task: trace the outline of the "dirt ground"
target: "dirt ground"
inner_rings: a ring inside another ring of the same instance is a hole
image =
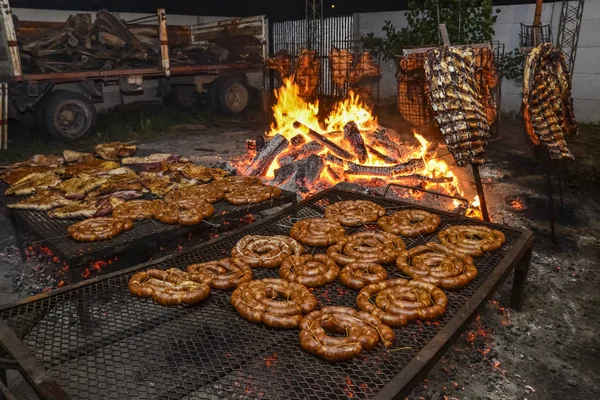
[[[528,148],[520,121],[505,119],[499,137],[490,143],[488,154],[490,161],[482,170],[491,216],[495,222],[532,229],[537,236],[528,279],[528,288],[523,309],[517,312],[509,308],[511,281],[505,283],[476,320],[429,373],[427,377],[410,395],[409,399],[600,399],[600,341],[597,336],[600,329],[600,301],[597,268],[600,257],[600,212],[598,183],[600,174],[596,159],[600,153],[600,128],[593,126],[582,127],[580,137],[569,141],[577,160],[570,164],[563,177],[564,206],[560,207],[557,179],[554,186],[557,244],[551,242],[549,232],[546,173],[547,167],[536,165]],[[15,247],[14,236],[3,210],[0,216],[0,303],[5,303],[57,287],[61,265],[34,246],[28,261],[22,262]],[[141,148],[191,156],[198,162],[214,161],[219,157],[227,158],[244,153],[246,139],[255,137],[267,128],[265,124],[222,121],[199,131],[162,139],[156,137],[142,144]],[[395,123],[389,116],[380,120],[383,125]],[[17,389],[22,399],[30,398],[28,392]]]

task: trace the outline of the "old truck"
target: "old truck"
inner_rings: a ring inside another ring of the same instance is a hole
[[[109,110],[119,104],[159,97],[181,106],[194,106],[203,100],[218,112],[231,115],[240,113],[248,109],[252,93],[265,86],[264,61],[268,54],[268,23],[264,16],[224,19],[194,24],[168,24],[165,9],[158,9],[156,15],[145,15],[125,21],[103,9],[95,14],[71,11],[65,22],[65,12],[58,18],[55,10],[39,10],[34,14],[28,10],[11,10],[8,0],[0,0],[0,82],[8,82],[8,118],[18,118],[27,112],[34,112],[40,130],[57,139],[71,141],[92,133],[95,129],[98,111]],[[197,20],[211,19],[198,16]]]

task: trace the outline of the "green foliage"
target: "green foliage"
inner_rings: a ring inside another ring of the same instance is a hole
[[[390,21],[386,21],[382,29],[385,33],[385,38],[378,38],[372,33],[362,37],[361,39],[365,46],[374,52],[380,54],[387,60],[393,59],[395,55],[402,54],[402,50],[406,48],[435,45],[440,44],[438,25],[442,23],[446,24],[451,43],[463,44],[478,43],[491,40],[495,32],[493,27],[500,9],[493,10],[492,0],[409,0],[407,16],[408,27],[397,29],[392,25]]]
[[[524,65],[526,55],[517,48],[512,51],[504,54],[499,63],[500,70],[504,78],[509,79],[519,79],[523,77]]]

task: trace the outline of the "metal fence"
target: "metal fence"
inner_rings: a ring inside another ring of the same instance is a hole
[[[327,18],[320,21],[310,21],[310,30],[314,32],[319,32],[320,40],[314,40],[315,35],[309,36],[309,22],[306,20],[300,20],[280,22],[273,24],[272,32],[273,54],[281,50],[286,50],[292,57],[294,66],[298,55],[302,49],[310,49],[316,51],[321,61],[321,73],[318,90],[318,95],[324,95],[329,96],[334,95],[334,87],[331,75],[331,68],[328,56],[332,47],[338,43],[355,39],[354,33],[355,23],[355,18],[351,15],[345,16]]]

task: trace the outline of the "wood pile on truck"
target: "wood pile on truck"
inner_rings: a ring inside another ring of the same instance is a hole
[[[108,71],[118,68],[144,68],[156,66],[161,61],[161,42],[158,25],[148,25],[143,23],[156,23],[156,15],[128,22],[117,18],[107,10],[99,10],[93,22],[91,13],[71,14],[64,23],[21,22],[14,16],[14,24],[24,73],[34,74],[39,73],[87,71],[92,70]],[[211,40],[196,41],[182,40],[182,34],[175,34],[169,43],[169,60],[171,65],[217,64],[223,62],[249,61],[241,58],[239,52],[232,52],[216,43],[224,42],[230,46],[234,43],[227,43],[227,38],[215,38]],[[189,27],[186,33],[189,38],[190,32]],[[183,26],[178,30],[186,30]]]

